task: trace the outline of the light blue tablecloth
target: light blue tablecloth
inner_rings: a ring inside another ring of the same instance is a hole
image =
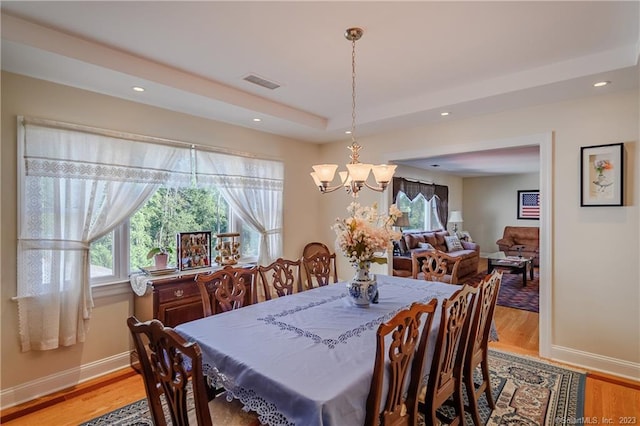
[[[205,373],[213,381],[224,386],[232,396],[239,398],[247,408],[257,412],[262,422],[273,426],[282,425],[315,426],[325,425],[348,426],[363,425],[375,354],[375,334],[379,324],[386,321],[413,302],[428,302],[434,297],[439,300],[437,314],[432,325],[430,349],[426,365],[430,365],[439,317],[441,301],[460,288],[460,286],[378,275],[377,279],[380,293],[379,303],[360,309],[349,302],[344,283],[339,283],[280,298],[179,325],[176,330],[188,340],[198,342],[202,350]]]

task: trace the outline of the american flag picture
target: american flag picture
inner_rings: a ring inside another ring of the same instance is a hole
[[[540,215],[540,200],[539,191],[535,190],[529,191],[518,191],[518,219],[539,219]]]

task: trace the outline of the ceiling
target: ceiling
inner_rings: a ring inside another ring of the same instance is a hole
[[[356,43],[357,101],[356,134],[360,136],[528,106],[638,87],[640,2],[636,1],[433,2],[241,1],[230,2],[38,1],[2,1],[2,69],[25,75],[313,143],[322,143],[348,139],[344,132],[351,127],[351,43],[343,37],[345,29],[356,25],[364,29],[364,36]],[[243,80],[251,74],[281,85],[273,91]],[[468,161],[459,157],[436,159],[444,171],[447,164]],[[604,79],[612,83],[595,89],[593,83]],[[145,87],[145,92],[133,92],[132,86]],[[483,155],[506,154],[501,150]]]

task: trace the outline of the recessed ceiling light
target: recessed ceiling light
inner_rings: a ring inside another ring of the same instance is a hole
[[[350,134],[353,133],[349,130],[346,130],[345,133],[346,134]]]
[[[143,92],[146,90],[143,87],[135,86],[131,88],[134,89],[132,90],[139,92]]]
[[[440,115],[442,116],[446,116],[450,115],[450,112],[449,112],[443,111],[445,112],[441,112]]]
[[[260,122],[263,121],[259,118],[253,118],[253,121],[256,122]]]
[[[610,81],[601,81],[593,84],[594,87],[602,87],[607,85],[611,83]]]

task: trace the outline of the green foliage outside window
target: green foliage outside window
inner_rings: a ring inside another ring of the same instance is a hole
[[[169,265],[176,265],[177,232],[211,231],[215,233],[229,231],[228,205],[216,189],[186,188],[160,188],[130,219],[130,233],[129,238],[130,254],[129,269],[135,272],[139,267],[149,265],[153,262],[147,259],[147,254],[153,247],[164,246],[172,247],[173,251],[169,259]],[[91,247],[91,255],[92,277],[111,275],[113,271],[113,232],[94,242]],[[257,240],[252,243],[253,233],[248,230],[242,233],[243,243],[255,245],[257,254]]]
[[[132,216],[131,221],[130,250],[130,264],[132,269],[149,264],[147,254],[151,248],[159,246],[172,247],[174,251],[169,258],[169,265],[176,265],[177,232],[195,232],[200,231],[227,232],[228,226],[228,205],[215,189],[185,188],[160,188],[145,205]]]
[[[403,192],[399,192],[396,202],[397,207],[402,211],[409,212],[409,220],[410,226],[406,227],[405,230],[413,229],[414,230],[425,230],[425,211],[427,204],[422,194],[418,195],[412,202]]]

